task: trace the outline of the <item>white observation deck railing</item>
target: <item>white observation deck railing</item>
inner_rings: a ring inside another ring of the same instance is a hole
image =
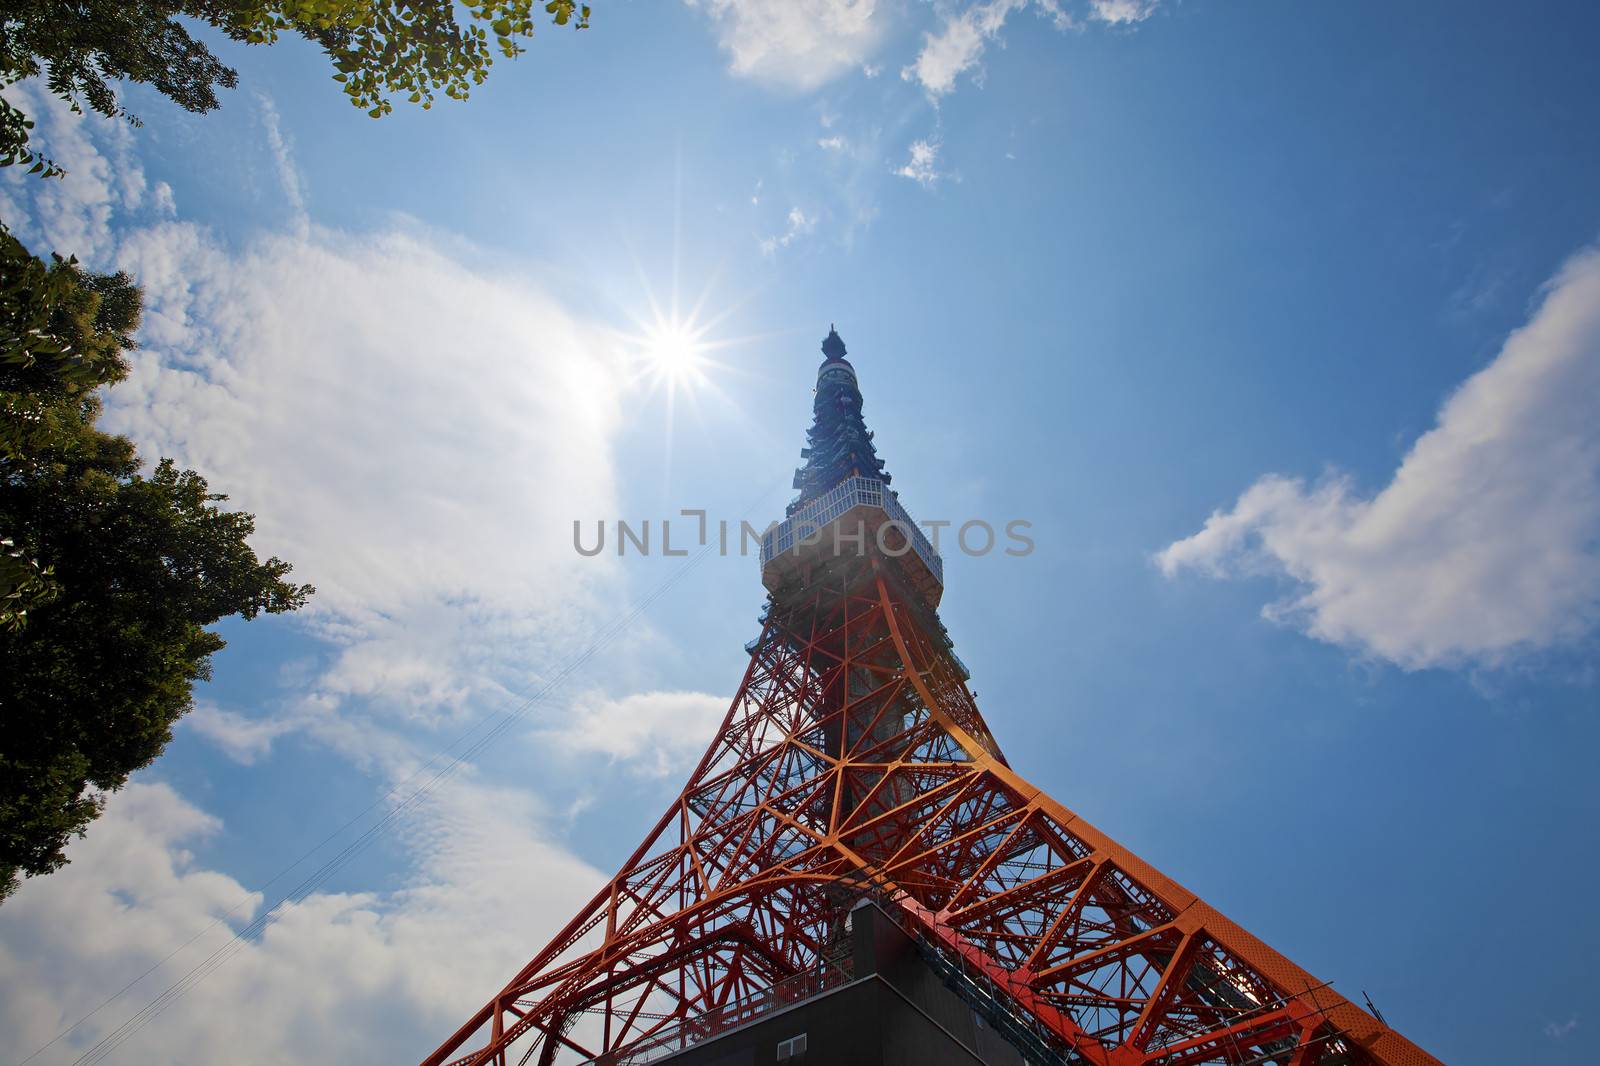
[[[911,546],[936,580],[943,586],[943,562],[927,539],[924,533],[882,481],[859,476],[847,478],[789,518],[766,532],[761,541],[760,563],[763,569],[775,558],[803,543],[854,507],[869,506],[882,510],[907,538]]]

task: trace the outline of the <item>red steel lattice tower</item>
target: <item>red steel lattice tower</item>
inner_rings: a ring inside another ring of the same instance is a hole
[[[1031,1061],[1118,1066],[1433,1064],[1437,1061],[1026,781],[1011,767],[982,719],[936,610],[942,590],[942,561],[900,505],[863,422],[855,372],[835,331],[824,344],[811,430],[786,520],[765,533],[760,560],[768,599],[738,694],[688,783],[617,874],[566,927],[430,1057],[423,1066],[582,1060],[617,1066],[654,1059],[747,1019],[776,999],[811,994],[831,981],[850,906],[869,896],[960,979],[980,983],[1027,1024]]]

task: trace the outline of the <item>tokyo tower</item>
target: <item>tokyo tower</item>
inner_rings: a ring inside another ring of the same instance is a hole
[[[864,422],[856,372],[836,331],[823,341],[812,423],[786,518],[764,534],[760,556],[767,601],[738,693],[689,780],[612,880],[423,1065],[593,1062],[594,1066],[735,1066],[747,1063],[971,1063],[992,1066],[1248,1066],[1423,1066],[1437,1061],[1034,786],[1014,770],[983,720],[937,611],[943,587],[943,562],[900,503]]]

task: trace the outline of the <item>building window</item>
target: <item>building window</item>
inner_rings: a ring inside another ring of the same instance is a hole
[[[799,1060],[804,1057],[807,1047],[807,1035],[803,1033],[778,1043],[776,1057],[779,1062]]]

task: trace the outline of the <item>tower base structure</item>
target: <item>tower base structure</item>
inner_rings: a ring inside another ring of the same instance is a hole
[[[618,1066],[660,1062],[663,1066],[744,1066],[780,1062],[857,1066],[1062,1066],[1063,1062],[1040,1039],[1031,1020],[1016,1013],[1006,998],[986,982],[975,980],[894,916],[893,907],[864,899],[849,914],[842,952],[818,969],[724,1011],[721,1017],[670,1033],[616,1061]]]

